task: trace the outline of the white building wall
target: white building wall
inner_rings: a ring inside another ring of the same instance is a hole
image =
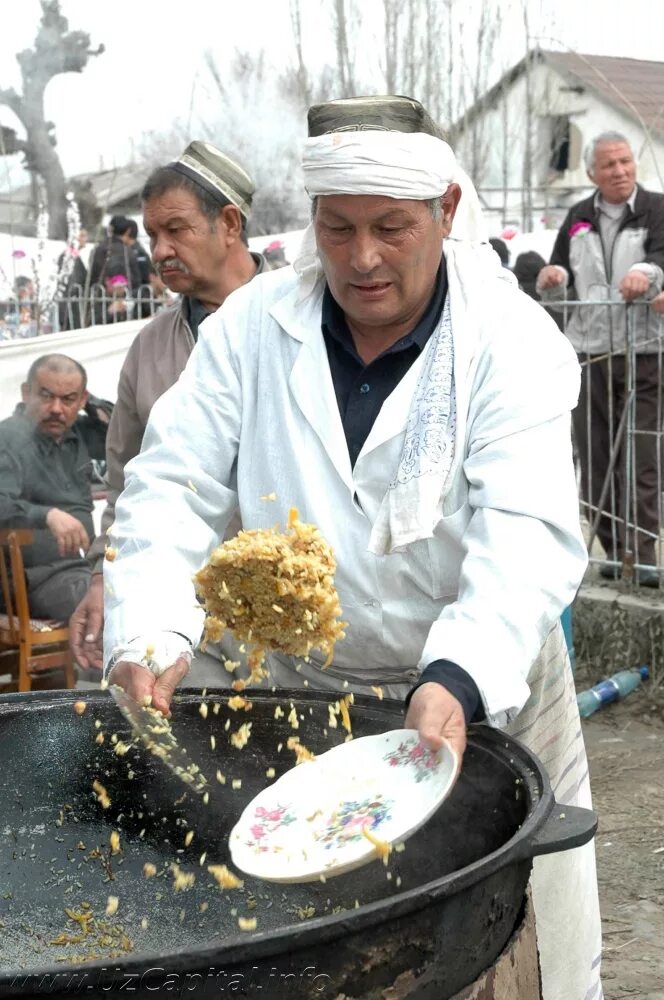
[[[533,109],[532,172],[533,229],[558,226],[569,206],[591,192],[594,187],[587,176],[582,153],[586,146],[596,135],[608,130],[619,131],[627,137],[639,161],[639,181],[644,187],[658,191],[664,191],[664,140],[657,138],[649,145],[639,124],[628,115],[597,97],[589,88],[580,94],[571,89],[578,84],[576,78],[562,76],[544,63],[540,63],[530,72]],[[526,145],[526,79],[523,73],[506,91],[495,107],[487,111],[456,140],[456,151],[460,162],[474,177],[487,212],[490,231],[498,234],[509,223],[523,229],[523,168]],[[560,175],[548,169],[550,154],[550,117],[554,115],[568,115],[572,126],[569,169]],[[504,164],[507,168],[506,186],[511,189],[504,199]]]

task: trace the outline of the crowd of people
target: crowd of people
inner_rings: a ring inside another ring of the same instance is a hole
[[[44,319],[40,324],[38,314],[34,281],[26,276],[18,276],[14,283],[12,296],[4,300],[0,300],[0,341],[29,338],[43,332],[47,333],[52,331],[52,326]]]
[[[30,338],[42,334],[79,329],[93,325],[116,323],[131,319],[148,319],[173,300],[173,296],[153,262],[150,253],[139,241],[137,221],[121,215],[113,215],[109,221],[104,238],[94,247],[86,267],[83,254],[88,242],[88,231],[81,227],[74,244],[67,246],[57,260],[57,280],[55,294],[48,302],[40,301],[33,278],[21,275],[15,279],[12,296],[0,302],[0,341]],[[265,270],[275,270],[287,266],[286,249],[282,240],[274,239],[263,250]]]
[[[330,102],[310,108],[303,165],[313,218],[294,266],[287,269],[283,244],[273,240],[262,255],[249,250],[246,236],[255,184],[244,168],[208,143],[193,141],[177,160],[153,171],[142,190],[143,218],[151,253],[140,247],[134,222],[117,217],[91,257],[86,281],[107,291],[102,323],[125,318],[132,299],[136,316],[147,319],[124,360],[114,407],[89,397],[84,369],[72,358],[46,354],[30,366],[15,415],[0,423],[0,526],[29,526],[37,531],[26,569],[33,613],[69,622],[75,659],[167,713],[178,684],[228,686],[233,679],[220,661],[240,658],[229,637],[203,655],[197,648],[202,618],[191,577],[223,534],[285,522],[291,505],[319,526],[337,554],[337,584],[348,628],[330,669],[276,655],[270,661],[272,684],[366,693],[377,685],[405,702],[406,721],[431,748],[447,738],[462,756],[467,724],[480,721],[516,734],[543,758],[559,803],[588,805],[588,775],[570,666],[559,622],[587,568],[569,426],[574,416],[583,498],[597,502],[589,471],[604,475],[616,414],[606,412],[606,379],[624,396],[624,345],[602,311],[580,306],[565,337],[547,312],[603,283],[618,303],[644,302],[649,317],[664,311],[664,197],[639,188],[632,151],[624,137],[608,132],[591,143],[587,164],[596,192],[569,210],[548,263],[532,251],[519,256],[510,270],[506,244],[486,238],[476,193],[426,110],[414,100],[393,97]],[[534,892],[545,999],[599,997],[600,923],[592,846],[535,861]],[[614,569],[632,545],[640,546],[640,585],[658,585],[652,481],[653,447],[646,443],[635,456],[643,535],[599,532]],[[654,377],[652,346],[645,329],[637,347],[638,419],[651,431],[655,405],[661,420],[661,380]],[[93,530],[91,462],[93,458],[105,458],[107,499],[99,534]],[[151,301],[166,288],[176,299],[153,316]],[[103,560],[109,543],[116,558]]]
[[[88,232],[83,228],[77,233],[75,241],[64,249],[57,261],[57,277],[54,294],[47,302],[38,293],[33,279],[21,275],[15,280],[13,297],[0,304],[0,340],[29,338],[41,334],[78,329],[91,325],[112,323],[134,318],[146,318],[153,314],[166,303],[165,287],[159,279],[148,254],[138,240],[138,227],[134,220],[117,215],[111,218],[105,236],[94,248],[86,267],[84,251],[88,242]]]

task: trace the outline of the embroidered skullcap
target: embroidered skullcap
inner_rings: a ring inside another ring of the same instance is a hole
[[[222,206],[231,203],[237,207],[245,218],[249,218],[255,186],[251,178],[239,164],[207,142],[196,140],[189,144],[179,159],[168,164],[169,169],[174,170],[190,179],[219,201]]]
[[[425,133],[444,140],[442,131],[421,103],[409,97],[388,95],[349,98],[336,100],[314,105],[308,110],[308,136],[315,137],[332,132],[369,130],[398,131],[406,133]]]
[[[347,99],[314,106],[308,111],[309,137],[304,144],[302,160],[306,189],[311,196],[338,194],[360,194],[381,195],[398,199],[424,200],[441,197],[455,176],[456,158],[432,118],[419,102],[409,98],[396,96]]]

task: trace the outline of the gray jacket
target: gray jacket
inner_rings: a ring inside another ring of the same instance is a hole
[[[64,566],[82,561],[59,555],[56,541],[45,520],[50,509],[57,508],[74,516],[83,526],[91,539],[94,535],[92,512],[92,458],[103,459],[106,426],[91,414],[81,415],[58,443],[38,430],[30,419],[26,417],[21,403],[14,414],[0,423],[0,528],[30,528],[34,530],[34,543],[24,550],[25,573],[31,585],[36,585]]]
[[[190,301],[185,296],[176,304],[160,312],[142,328],[130,347],[119,377],[118,396],[108,430],[106,441],[106,484],[108,491],[107,503],[102,516],[102,531],[87,553],[94,572],[102,572],[104,550],[107,542],[106,533],[114,521],[115,504],[124,487],[124,469],[126,464],[140,452],[143,437],[153,404],[179,379],[195,346],[195,338],[190,325]],[[264,260],[260,255],[252,253],[257,266],[256,274],[263,272]]]
[[[627,204],[612,246],[605,246],[601,237],[595,194],[573,206],[565,219],[556,239],[550,263],[564,268],[568,277],[567,283],[540,293],[542,302],[555,308],[564,308],[564,300],[593,300],[598,304],[567,307],[565,332],[579,354],[599,355],[608,352],[624,354],[629,343],[640,353],[658,353],[663,325],[646,303],[662,290],[664,271],[664,195],[637,188],[632,207]],[[630,269],[644,270],[650,280],[649,292],[626,309],[619,291],[620,283]]]

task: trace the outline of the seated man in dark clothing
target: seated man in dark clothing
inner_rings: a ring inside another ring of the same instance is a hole
[[[98,406],[90,405],[85,371],[79,363],[63,355],[54,354],[41,357],[34,362],[22,387],[22,402],[12,416],[0,422],[0,528],[20,527],[35,529],[34,544],[24,550],[30,608],[32,616],[67,621],[88,588],[90,570],[85,554],[94,536],[92,515],[93,505],[91,489],[92,459],[104,459],[108,414]],[[84,407],[87,413],[78,415]]]

